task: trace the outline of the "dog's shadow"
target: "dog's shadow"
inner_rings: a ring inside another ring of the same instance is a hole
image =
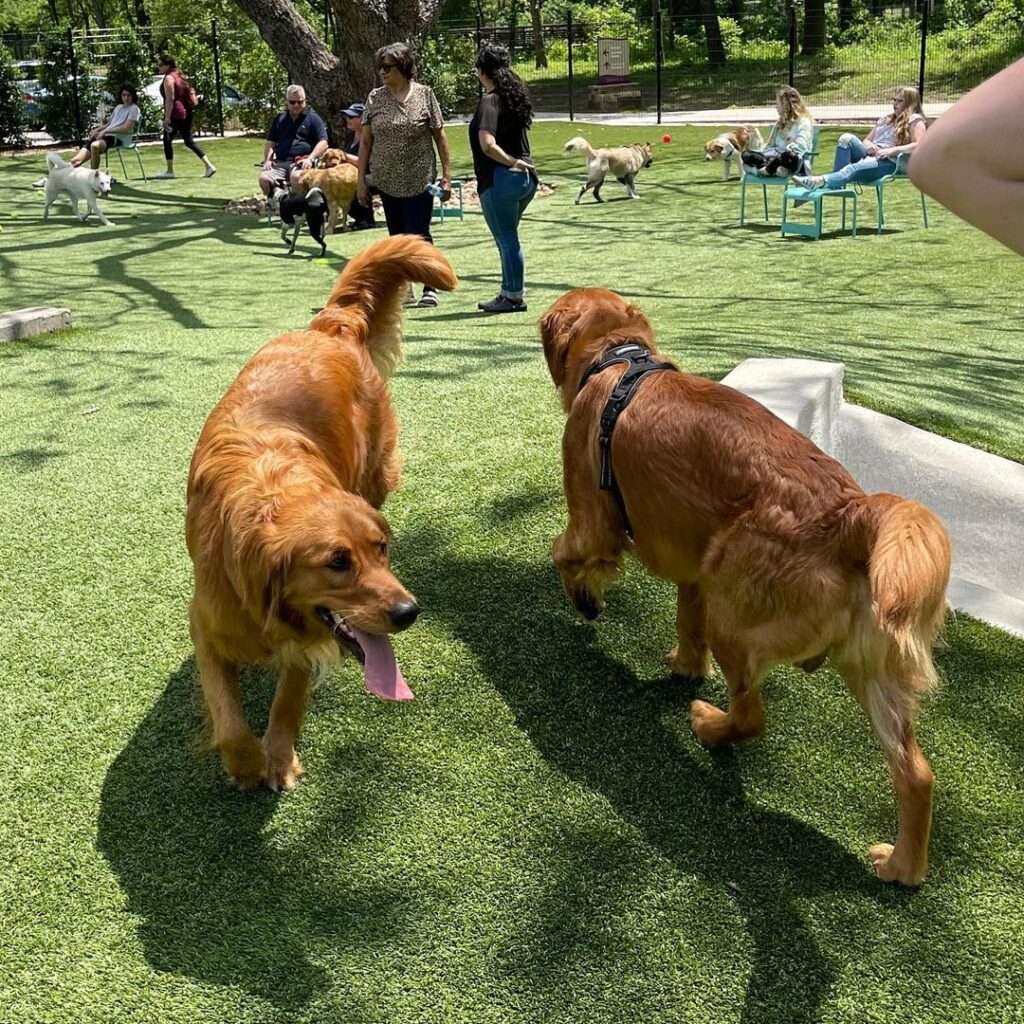
[[[309,839],[269,842],[266,829],[278,808],[278,797],[268,792],[242,793],[229,787],[215,757],[202,754],[197,740],[201,722],[196,703],[196,668],[191,656],[169,677],[163,693],[109,769],[102,789],[96,846],[115,873],[127,900],[127,910],[139,918],[138,932],[148,962],[155,970],[190,976],[204,982],[241,987],[287,1011],[297,1012],[330,985],[324,971],[310,960],[306,949],[331,946],[376,948],[401,921],[396,894],[336,879],[332,873],[316,870],[324,839],[314,831]],[[361,747],[340,752],[335,770],[347,778],[342,794],[325,810],[332,836],[358,835],[365,811],[363,795],[380,790],[373,777],[385,773],[376,751]],[[243,688],[250,722],[265,716],[275,681],[268,672],[247,672]],[[352,1007],[354,1019],[360,1018],[359,1007]]]
[[[698,747],[688,727],[688,706],[696,691],[694,682],[663,677],[646,684],[598,648],[592,628],[578,624],[567,607],[551,564],[528,564],[487,556],[469,560],[450,554],[436,535],[402,536],[400,546],[424,562],[415,587],[426,614],[442,617],[451,632],[468,646],[538,753],[562,774],[604,797],[624,821],[638,829],[683,878],[696,877],[734,903],[749,932],[751,964],[742,1021],[776,1020],[781,1007],[790,1022],[813,1022],[840,972],[843,950],[823,948],[800,908],[805,899],[842,892],[900,906],[908,893],[876,881],[867,863],[808,825],[747,798],[741,778],[741,753],[728,749],[709,753]],[[511,967],[520,983],[553,990],[563,983],[566,964],[554,952],[582,941],[578,932],[567,938],[567,921],[588,911],[562,902],[525,927]],[[616,596],[615,619],[630,618],[640,631],[652,615],[646,602],[621,587]],[[579,900],[580,882],[566,885],[558,900]],[[455,595],[471,595],[472,608],[463,607]]]

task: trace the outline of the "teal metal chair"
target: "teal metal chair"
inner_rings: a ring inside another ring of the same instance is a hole
[[[140,122],[135,127],[135,131],[128,142],[111,150],[107,149],[104,154],[105,162],[105,168],[109,170],[109,158],[111,151],[116,154],[120,162],[125,180],[131,180],[127,172],[123,154],[127,152],[133,152],[136,158],[144,181],[148,182],[148,178],[138,149]]]
[[[744,173],[741,178],[740,227],[745,225],[746,195],[748,183],[752,186],[758,186],[762,188],[764,208],[764,220],[769,221],[767,193],[769,187],[780,187],[784,189],[791,184],[790,178],[770,177],[756,174]],[[806,173],[813,173],[813,161],[818,152],[818,143],[821,127],[814,125],[811,150],[806,156]]]
[[[908,174],[909,154],[899,154],[896,160],[896,168],[892,173],[872,183],[876,191],[877,207],[877,233],[881,233],[885,222],[884,209],[884,193],[886,185],[899,181],[910,182]],[[922,191],[920,195],[923,223],[925,228],[929,228],[928,214],[925,195]]]
[[[440,195],[435,195],[432,213],[432,221],[438,221],[442,222],[447,219],[464,220],[464,207],[463,184],[462,179],[455,179],[450,182],[451,196],[447,203],[442,202]],[[457,206],[452,202],[457,196]]]

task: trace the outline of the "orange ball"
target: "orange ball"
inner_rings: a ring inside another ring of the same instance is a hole
[[[661,142],[668,145],[672,140],[672,136],[667,133],[662,136]]]

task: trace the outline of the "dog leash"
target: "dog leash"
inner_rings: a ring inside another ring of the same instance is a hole
[[[601,415],[598,441],[601,457],[599,486],[601,490],[610,491],[619,509],[627,536],[633,541],[634,535],[622,494],[614,475],[611,459],[611,443],[614,430],[618,418],[633,398],[644,378],[656,372],[670,370],[678,372],[678,368],[671,362],[657,360],[649,350],[637,343],[627,343],[608,350],[599,359],[588,367],[582,377],[577,392],[577,396],[591,377],[614,365],[626,365],[626,369],[618,379],[609,396]]]

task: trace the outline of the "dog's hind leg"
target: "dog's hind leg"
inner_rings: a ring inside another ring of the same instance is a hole
[[[597,202],[604,202],[600,195],[601,189],[604,183],[604,177],[603,177],[593,185],[593,191],[594,197]]]
[[[679,583],[677,587],[677,643],[667,657],[667,662],[673,675],[693,677],[705,677],[711,675],[711,658],[706,637],[707,610],[703,594],[698,584]]]
[[[579,205],[580,202],[583,196],[590,187],[590,182],[584,182],[580,187],[577,196],[575,200],[575,205]]]
[[[741,741],[763,734],[765,722],[764,706],[760,693],[760,682],[767,667],[755,663],[745,646],[732,640],[716,638],[712,640],[712,649],[726,679],[729,695],[729,707],[727,712],[701,700],[694,700],[690,707],[691,725],[695,734],[705,745],[712,746]]]
[[[237,667],[211,652],[197,629],[193,626],[193,636],[200,681],[211,730],[211,746],[219,752],[226,772],[241,789],[254,789],[265,780],[265,760],[263,750],[248,726],[240,701]]]
[[[303,769],[294,747],[305,714],[310,687],[310,668],[303,665],[288,665],[283,668],[280,674],[271,709],[267,728],[262,740],[262,747],[266,757],[265,781],[273,791],[292,790]]]

